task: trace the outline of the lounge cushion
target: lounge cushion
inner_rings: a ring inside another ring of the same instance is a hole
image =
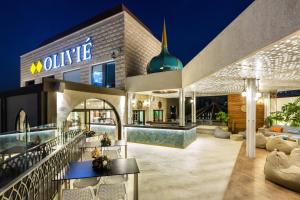
[[[244,137],[243,139],[243,135],[237,134],[231,134],[230,136],[230,140],[237,141],[243,141]]]
[[[298,127],[288,127],[286,132],[289,133],[296,134],[300,134],[300,131]]]
[[[295,148],[291,151],[290,158],[290,163],[299,167],[300,167],[300,148]]]
[[[217,127],[214,132],[214,136],[217,138],[228,139],[230,138],[230,134],[232,133],[228,132],[227,132],[218,127]]]
[[[278,126],[274,126],[270,128],[272,129],[271,130],[272,132],[276,132],[281,133],[283,130],[283,128]]]
[[[266,144],[266,148],[268,151],[272,151],[276,149],[279,151],[281,151],[287,154],[290,154],[293,149],[299,147],[299,145],[295,142],[283,140],[282,138],[278,137],[273,137],[269,139],[268,139]]]
[[[287,156],[282,152],[274,151],[268,155],[266,161],[264,169],[265,177],[269,180],[275,183],[280,185],[298,192],[300,192],[300,169],[299,165],[300,165],[299,161],[296,162],[292,161],[292,157],[291,156]],[[298,153],[300,150],[298,147],[299,150],[294,151],[296,152],[294,153]]]
[[[256,147],[259,148],[265,149],[266,147],[267,140],[265,136],[261,133],[257,133],[256,136]]]
[[[246,138],[246,131],[241,131],[237,133],[240,135],[242,135],[245,140]]]

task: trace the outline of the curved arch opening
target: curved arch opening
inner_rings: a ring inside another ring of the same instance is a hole
[[[96,132],[96,134],[101,134],[106,133],[113,139],[121,139],[121,127],[122,127],[120,118],[118,113],[112,104],[107,101],[101,99],[95,98],[89,98],[75,106],[73,110],[68,114],[66,126],[69,127],[77,127],[83,129],[87,129]]]

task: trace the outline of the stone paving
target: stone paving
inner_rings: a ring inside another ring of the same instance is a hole
[[[128,156],[136,158],[141,172],[139,176],[139,199],[144,200],[161,200],[206,199],[223,199],[224,194],[228,183],[238,154],[241,146],[241,142],[234,141],[223,139],[218,139],[210,135],[200,134],[195,142],[194,142],[185,149],[181,149],[130,143],[128,144]],[[127,184],[128,199],[132,199],[133,176],[129,176]]]

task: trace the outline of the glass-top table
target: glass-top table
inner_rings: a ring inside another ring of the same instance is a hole
[[[80,179],[109,176],[122,175],[128,175],[133,174],[134,176],[134,200],[138,200],[138,175],[140,171],[135,158],[130,158],[128,159],[116,159],[112,160],[111,168],[107,170],[94,170],[92,166],[92,160],[85,161],[79,162],[71,162],[66,172],[63,176],[55,178],[54,181],[62,181],[64,182],[66,187],[70,184],[66,184],[69,180]],[[61,187],[59,190],[59,199],[61,199]]]

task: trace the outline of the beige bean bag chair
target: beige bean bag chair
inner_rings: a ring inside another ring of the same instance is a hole
[[[272,151],[276,149],[279,151],[281,151],[287,154],[290,154],[293,149],[299,147],[299,145],[295,142],[284,140],[282,138],[278,137],[268,138],[266,145],[266,149],[269,151]]]
[[[237,133],[240,135],[242,135],[245,140],[246,138],[246,131],[241,131]]]
[[[227,132],[218,127],[217,127],[214,132],[214,136],[217,138],[228,139],[230,138],[230,134],[232,133],[228,132]]]
[[[242,135],[238,134],[231,134],[230,136],[230,140],[237,141],[243,141],[244,139]]]
[[[265,149],[266,148],[267,138],[261,133],[257,133],[256,136],[256,147],[259,148]]]
[[[295,148],[292,152],[290,156],[285,155],[283,152],[274,151],[267,156],[264,171],[266,179],[273,182],[277,184],[298,192],[300,192],[300,165],[299,158],[300,148]]]
[[[298,167],[300,167],[300,148],[297,148],[293,149],[290,155],[290,163],[297,166]]]

